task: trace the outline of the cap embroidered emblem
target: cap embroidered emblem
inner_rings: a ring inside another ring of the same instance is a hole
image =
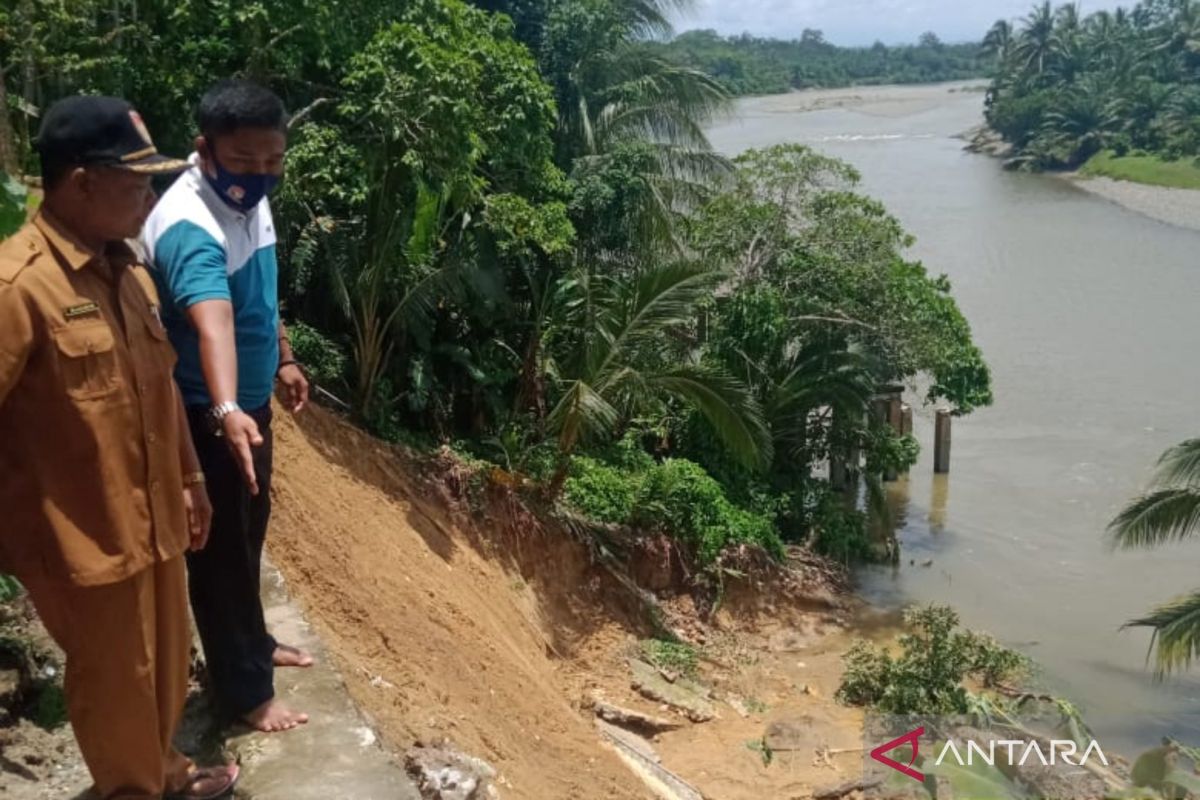
[[[153,142],[146,126],[140,115],[137,111],[131,110],[129,114],[132,124],[138,133],[147,145],[153,147]]]

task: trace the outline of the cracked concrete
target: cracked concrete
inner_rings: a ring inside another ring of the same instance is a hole
[[[268,628],[278,640],[312,652],[317,664],[307,669],[276,670],[276,693],[292,707],[310,714],[310,723],[295,730],[276,734],[242,733],[226,739],[226,749],[240,761],[244,770],[237,795],[255,800],[330,800],[334,798],[353,798],[357,800],[420,800],[420,795],[407,776],[401,763],[382,748],[371,725],[351,700],[327,650],[287,594],[283,578],[273,566],[264,563],[262,595]]]

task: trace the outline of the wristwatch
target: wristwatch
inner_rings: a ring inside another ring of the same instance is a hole
[[[219,436],[223,436],[223,419],[232,413],[242,411],[237,402],[229,401],[220,404],[215,405],[209,410],[208,415],[210,426],[214,435]]]

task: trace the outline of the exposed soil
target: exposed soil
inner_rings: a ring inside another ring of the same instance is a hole
[[[495,784],[504,800],[606,800],[654,796],[598,733],[590,705],[597,694],[613,705],[681,723],[680,728],[651,738],[663,766],[713,800],[810,797],[812,790],[861,777],[861,713],[832,701],[841,674],[840,655],[848,644],[845,604],[820,568],[800,565],[784,578],[759,576],[767,585],[729,585],[719,611],[706,616],[679,582],[679,568],[650,545],[630,572],[656,590],[658,622],[695,646],[701,658],[696,678],[711,690],[716,719],[694,724],[665,705],[645,699],[632,689],[629,660],[655,629],[633,582],[597,565],[580,539],[541,522],[502,482],[475,479],[453,458],[419,461],[360,432],[319,408],[294,419],[278,414],[270,554],[346,677],[352,697],[374,722],[386,745],[400,753],[415,744],[446,745],[489,762],[500,774]],[[25,720],[0,726],[0,796],[14,800],[73,798],[89,783],[67,726],[49,733]],[[800,748],[766,753],[763,744],[773,723],[788,723],[804,732]],[[204,714],[191,713],[192,726],[203,731]]]
[[[85,791],[91,782],[68,725],[51,726],[58,714],[51,706],[56,702],[56,680],[61,678],[62,655],[34,614],[27,600],[19,599],[3,609],[7,615],[0,633],[7,641],[0,654],[0,761],[0,796],[8,800],[58,800],[75,797]],[[33,721],[40,716],[46,728]],[[47,690],[45,701],[38,695]]]
[[[542,526],[511,493],[483,489],[483,516],[466,512],[466,478],[451,465],[424,471],[400,453],[317,409],[295,421],[279,415],[270,552],[294,594],[340,661],[354,697],[395,749],[444,741],[497,767],[502,797],[541,799],[644,798],[650,793],[598,737],[586,698],[598,690],[611,702],[652,714],[671,713],[631,691],[628,658],[651,632],[633,595],[590,560],[587,548],[561,531]],[[814,751],[775,755],[769,767],[751,744],[761,741],[770,722],[805,715],[818,741],[834,749],[859,746],[860,714],[833,703],[845,644],[836,600],[827,591],[813,591],[811,602],[768,601],[759,593],[733,591],[712,625],[702,625],[688,595],[666,599],[663,610],[669,626],[703,647],[700,678],[715,689],[720,718],[659,736],[655,741],[664,765],[713,798],[798,797],[861,772],[861,753],[848,753],[814,767]],[[745,718],[723,698],[727,695],[748,712]]]

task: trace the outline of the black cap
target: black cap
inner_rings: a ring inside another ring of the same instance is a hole
[[[44,114],[35,146],[43,158],[50,158],[58,162],[80,165],[107,165],[146,174],[159,174],[183,171],[190,165],[185,161],[169,158],[158,153],[140,116],[127,101],[118,98],[97,96],[74,96],[57,101]]]

